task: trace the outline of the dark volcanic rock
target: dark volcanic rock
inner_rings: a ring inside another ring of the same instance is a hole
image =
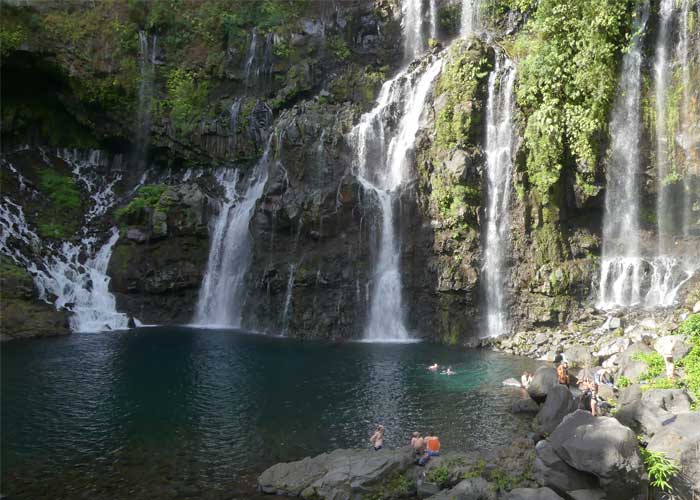
[[[535,401],[540,402],[544,401],[551,388],[558,386],[556,371],[554,368],[543,366],[536,370],[532,381],[528,387],[528,393]]]
[[[535,426],[540,433],[548,434],[552,432],[561,422],[565,416],[576,410],[578,406],[578,402],[566,386],[558,384],[549,390],[545,401],[538,413],[535,419]]]

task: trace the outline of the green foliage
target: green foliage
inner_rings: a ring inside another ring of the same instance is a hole
[[[442,487],[446,486],[448,482],[450,473],[449,468],[445,465],[441,465],[437,467],[431,468],[426,477],[426,480],[430,482],[438,485]]]
[[[72,177],[60,174],[52,169],[47,168],[40,170],[40,187],[51,199],[55,206],[54,208],[58,210],[73,210],[80,207],[80,194]]]
[[[169,186],[158,184],[153,185],[145,185],[140,188],[136,197],[130,201],[127,205],[118,209],[115,213],[117,219],[122,219],[129,216],[137,214],[146,208],[162,209],[166,209],[166,203],[161,200],[163,195]]]
[[[456,3],[452,4],[447,4],[440,8],[438,12],[438,24],[440,28],[440,31],[449,36],[458,34],[460,30],[461,14],[460,4]]]
[[[3,16],[0,16],[0,57],[4,57],[9,53],[18,48],[27,39],[27,27],[15,16],[9,15],[5,12],[6,6],[3,4]]]
[[[630,381],[629,377],[623,375],[618,378],[617,383],[617,387],[620,388],[625,388],[631,385],[631,381]]]
[[[666,457],[665,453],[661,452],[656,452],[650,451],[644,448],[640,448],[641,453],[650,479],[650,485],[663,491],[672,491],[672,487],[668,481],[680,471],[675,462]]]
[[[463,475],[463,479],[470,479],[480,477],[483,475],[486,464],[485,460],[483,458],[479,458],[478,460],[470,470],[466,471]]]
[[[436,86],[436,94],[443,94],[445,98],[445,103],[436,120],[436,145],[445,149],[466,148],[473,125],[480,123],[474,108],[474,102],[479,84],[488,75],[491,65],[487,58],[478,49],[468,48],[465,41],[459,40],[453,44],[448,61]]]
[[[602,135],[606,130],[609,107],[614,94],[616,82],[617,56],[627,43],[626,32],[631,19],[632,0],[604,0],[593,2],[586,0],[574,0],[563,2],[556,0],[539,0],[537,9],[524,34],[518,39],[516,52],[525,56],[520,65],[517,99],[527,116],[525,143],[528,152],[527,167],[529,181],[541,202],[547,203],[563,167],[573,159],[577,169],[577,180],[582,187],[592,184]]]
[[[67,236],[66,229],[62,224],[53,222],[40,222],[37,226],[37,230],[39,235],[43,238],[49,238],[62,239]]]
[[[633,356],[633,360],[642,361],[647,364],[647,368],[645,372],[640,375],[639,380],[651,381],[663,373],[665,369],[665,365],[664,360],[660,353],[654,351],[649,353],[638,353]]]
[[[168,97],[162,104],[169,109],[172,123],[176,130],[182,133],[188,133],[193,130],[197,122],[204,114],[209,88],[208,82],[199,80],[197,73],[179,68],[175,68],[169,73],[167,81]]]
[[[700,341],[696,341],[694,346],[688,354],[682,359],[680,364],[684,367],[684,381],[688,390],[694,398],[696,407],[700,399]]]
[[[650,383],[646,385],[642,388],[643,390],[654,389],[674,389],[682,387],[678,380],[666,378],[659,378],[657,379],[653,379]]]
[[[351,52],[342,36],[332,36],[327,41],[328,48],[337,60],[344,61],[350,58]]]
[[[695,314],[691,314],[679,327],[677,331],[680,335],[685,335],[691,338],[694,343],[700,342],[700,312]]]

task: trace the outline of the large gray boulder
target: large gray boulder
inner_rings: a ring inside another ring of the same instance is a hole
[[[429,500],[496,500],[497,496],[490,484],[484,478],[478,477],[463,480],[451,489],[441,491],[434,495],[429,497]]]
[[[566,386],[559,384],[549,389],[545,402],[538,413],[535,419],[535,425],[538,431],[542,433],[548,434],[554,431],[561,422],[565,416],[571,413],[577,409],[578,403],[574,398],[571,392]]]
[[[337,500],[355,500],[381,486],[381,482],[393,475],[404,472],[413,462],[413,452],[409,447],[395,450],[384,449],[379,451],[356,449],[342,449],[294,462],[277,464],[267,469],[258,477],[258,487],[263,493],[311,498],[319,498]]]
[[[541,440],[536,446],[536,458],[534,464],[534,477],[538,484],[549,487],[561,494],[575,490],[583,490],[594,489],[598,487],[598,479],[593,475],[578,471],[565,463],[555,452],[548,440]]]
[[[568,363],[570,368],[582,368],[595,366],[597,360],[594,356],[589,346],[575,345],[564,351],[564,356]]]
[[[700,498],[700,412],[690,412],[677,415],[674,420],[661,427],[649,442],[647,447],[648,451],[662,452],[677,463],[680,469],[679,474],[670,480],[674,493],[679,498]]]
[[[543,402],[547,396],[548,393],[551,388],[559,385],[557,379],[556,370],[551,367],[543,366],[538,368],[533,376],[533,379],[527,389],[530,396],[539,403]]]
[[[549,488],[544,487],[542,488],[516,488],[502,497],[502,500],[563,500],[562,498]]]
[[[685,390],[679,389],[653,389],[641,393],[641,397],[631,400],[626,400],[624,404],[620,405],[615,417],[619,422],[645,437],[650,438],[661,428],[662,424],[674,415],[690,411],[691,399]]]
[[[638,381],[640,376],[647,370],[647,364],[643,361],[633,359],[639,354],[648,354],[653,352],[653,350],[643,342],[638,342],[629,346],[623,353],[618,364],[619,366],[618,377],[623,376],[627,377],[630,381],[634,383]]]
[[[514,401],[511,408],[513,413],[524,413],[535,414],[539,412],[540,408],[536,402],[530,398],[526,399],[521,399]]]
[[[549,439],[555,453],[570,466],[577,470],[597,476],[601,487],[611,499],[630,499],[642,491],[645,470],[639,450],[636,436],[632,430],[619,423],[616,419],[609,417],[595,417],[583,410],[579,410],[567,416],[552,434]]]

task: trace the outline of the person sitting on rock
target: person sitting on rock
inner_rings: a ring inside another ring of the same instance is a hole
[[[439,366],[437,363],[433,363],[435,364],[429,366],[428,369],[433,372],[436,372],[438,370]]]
[[[383,446],[384,426],[378,425],[373,435],[371,436],[370,441],[375,451],[381,450]]]
[[[528,388],[533,378],[533,376],[530,372],[526,371],[525,370],[521,376],[521,384],[523,388]]]
[[[602,384],[612,386],[614,385],[612,379],[610,372],[606,369],[602,369],[597,371],[594,377],[594,382],[599,385]]]
[[[557,368],[557,377],[558,383],[569,387],[570,383],[570,379],[568,371],[568,363],[564,360]]]
[[[430,435],[426,436],[424,440],[425,444],[425,452],[418,462],[418,465],[424,466],[430,459],[432,457],[436,457],[440,455],[440,442],[438,437],[430,433]]]
[[[416,455],[420,456],[424,453],[425,449],[425,439],[421,436],[419,432],[414,432],[412,436],[411,442],[411,446],[414,450]]]

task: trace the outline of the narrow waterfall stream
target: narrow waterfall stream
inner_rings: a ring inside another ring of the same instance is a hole
[[[504,56],[499,54],[496,59],[496,65],[489,77],[487,107],[486,169],[487,177],[487,221],[486,238],[484,246],[484,270],[486,286],[487,333],[491,338],[507,332],[507,310],[505,302],[504,282],[505,278],[505,259],[508,249],[508,213],[513,163],[513,146],[514,136],[513,121],[515,68],[512,62]]]
[[[404,325],[402,299],[400,267],[400,242],[394,227],[394,202],[405,178],[424,106],[432,85],[442,66],[442,59],[436,58],[425,69],[421,66],[407,68],[382,86],[376,107],[364,115],[351,133],[351,139],[355,152],[355,168],[360,181],[368,192],[374,194],[381,210],[382,220],[378,252],[373,268],[371,303],[365,339],[372,341],[406,341],[410,337]],[[389,129],[391,121],[397,121],[396,129]],[[401,115],[395,116],[397,110]]]
[[[403,11],[404,52],[404,58],[407,62],[412,60],[424,52],[425,48],[425,44],[422,31],[422,0],[405,0],[402,7]]]
[[[145,163],[148,139],[150,132],[154,81],[155,75],[155,66],[157,46],[157,35],[153,34],[149,41],[149,35],[144,31],[138,31],[139,45],[139,80],[138,103],[136,122],[136,131],[134,160],[138,163]]]
[[[655,143],[654,161],[657,184],[656,213],[656,245],[649,245],[642,241],[641,209],[643,200],[640,182],[644,160],[641,156],[642,125],[641,102],[644,32],[649,15],[649,2],[640,5],[631,49],[623,58],[619,86],[610,124],[611,143],[607,168],[607,181],[603,235],[603,253],[597,307],[606,310],[622,307],[639,307],[652,308],[672,306],[682,286],[692,277],[700,264],[677,239],[681,234],[687,237],[693,198],[688,174],[684,176],[685,186],[681,210],[675,210],[674,195],[670,187],[677,172],[672,155],[677,142],[683,147],[683,130],[688,124],[679,119],[680,139],[669,134],[669,95],[673,81],[674,66],[678,68],[684,85],[679,117],[683,116],[689,105],[685,100],[690,88],[690,80],[685,81],[688,64],[688,10],[684,1],[680,9],[674,0],[660,0],[652,76],[656,118],[654,123]],[[673,41],[673,26],[677,26],[678,42],[674,52]]]
[[[214,223],[207,266],[198,299],[194,323],[201,326],[240,327],[245,296],[245,278],[252,260],[252,243],[249,231],[250,222],[254,214],[256,204],[262,195],[268,176],[269,165],[272,160],[271,156],[274,134],[270,134],[264,153],[251,172],[245,192],[239,199],[237,194],[238,170],[227,170],[220,173],[218,179],[225,191],[226,199]]]
[[[460,36],[464,38],[474,33],[478,27],[479,19],[480,0],[462,0],[461,7],[461,13]]]

